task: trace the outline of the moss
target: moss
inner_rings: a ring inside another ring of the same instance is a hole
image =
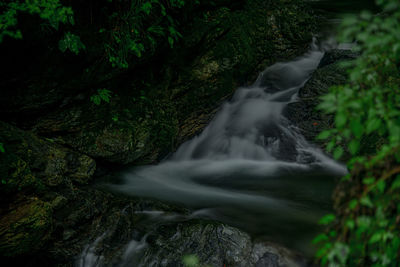
[[[31,200],[19,205],[14,209],[0,219],[0,254],[6,256],[10,257],[27,253],[31,253],[39,249],[49,240],[50,236],[49,234],[52,226],[51,211],[51,207],[49,203],[36,199]]]
[[[30,132],[26,132],[0,121],[0,136],[6,145],[7,149],[7,153],[1,153],[2,161],[0,165],[0,171],[3,177],[7,177],[7,180],[15,180],[14,184],[20,186],[33,186],[35,190],[41,189],[41,184],[52,187],[61,185],[67,183],[71,179],[76,182],[81,183],[87,183],[90,179],[95,169],[95,162],[87,156],[73,152],[53,142],[39,138]],[[37,179],[32,178],[29,174],[30,171],[35,171],[34,175]]]
[[[42,192],[45,188],[41,180],[36,178],[32,173],[29,167],[26,162],[17,156],[8,152],[9,153],[0,154],[0,173],[1,181],[0,190],[2,197],[6,197],[7,195],[12,194],[18,191],[31,191]]]

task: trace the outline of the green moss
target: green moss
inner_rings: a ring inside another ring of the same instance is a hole
[[[17,156],[10,153],[0,154],[0,175],[2,182],[0,186],[0,191],[3,196],[14,193],[18,191],[31,191],[42,192],[45,188],[41,180],[36,178],[32,173],[29,167],[26,162]]]
[[[4,216],[0,220],[0,254],[6,256],[15,256],[30,252],[33,252],[41,248],[45,242],[49,239],[49,232],[52,226],[51,213],[51,207],[49,203],[36,199],[30,201],[20,205]]]

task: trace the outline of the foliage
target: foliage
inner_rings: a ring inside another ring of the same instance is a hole
[[[77,55],[81,49],[82,50],[85,49],[85,45],[81,42],[80,37],[73,34],[69,32],[67,32],[66,34],[65,32],[64,38],[59,41],[59,49],[63,52],[64,52],[68,49],[69,50]]]
[[[182,0],[132,0],[128,1],[120,0],[108,1],[110,6],[107,15],[109,19],[105,27],[98,30],[101,35],[106,57],[113,67],[124,68],[129,67],[128,63],[132,57],[137,59],[143,57],[146,53],[150,55],[155,52],[159,46],[166,45],[172,48],[182,36],[177,29],[179,24],[175,18],[176,14],[186,6],[200,3],[197,1],[189,2]],[[74,13],[71,7],[63,6],[59,0],[15,0],[8,3],[0,3],[0,8],[5,11],[0,12],[0,44],[5,36],[9,36],[18,39],[22,39],[23,35],[21,30],[18,27],[18,16],[21,14],[37,15],[47,23],[53,29],[58,30],[60,24],[64,24],[75,25]],[[59,42],[59,47],[62,52],[69,50],[76,54],[85,47],[78,36],[68,31]]]
[[[112,26],[110,30],[102,29],[98,32],[109,35],[109,41],[104,44],[109,61],[113,67],[126,68],[129,66],[128,59],[132,56],[139,58],[143,57],[144,53],[149,53],[154,52],[157,46],[167,42],[171,49],[177,40],[182,37],[177,28],[177,22],[173,17],[173,13],[185,6],[185,1],[181,0],[149,0],[143,1],[134,0],[128,1],[129,5],[124,7],[124,2],[119,3],[124,11],[114,12],[110,17]]]
[[[106,89],[98,89],[97,92],[97,94],[92,95],[90,99],[94,104],[99,105],[100,105],[102,101],[109,103],[110,101],[111,95],[111,91]]]
[[[323,112],[335,114],[335,128],[323,132],[319,135],[319,139],[330,139],[327,150],[333,152],[335,159],[340,159],[347,151],[350,155],[348,166],[353,175],[343,178],[354,184],[357,179],[361,180],[357,197],[347,201],[345,206],[336,210],[337,214],[324,217],[321,223],[330,225],[331,230],[318,236],[314,241],[322,245],[317,255],[322,265],[337,266],[395,266],[400,260],[399,200],[400,192],[399,187],[400,181],[399,170],[393,167],[379,172],[376,171],[382,163],[394,161],[391,166],[398,166],[400,161],[400,74],[398,62],[400,62],[400,2],[396,0],[376,0],[377,4],[384,10],[379,16],[374,16],[366,10],[357,16],[350,16],[343,20],[340,33],[342,40],[358,40],[355,50],[360,52],[358,59],[345,65],[349,70],[349,82],[345,85],[332,88],[329,94],[322,97],[322,102],[319,107]],[[372,146],[372,150],[365,149]]]
[[[0,2],[0,8],[5,11],[0,12],[0,44],[5,36],[9,36],[20,40],[23,36],[21,32],[17,27],[18,21],[18,15],[21,13],[25,13],[33,15],[37,15],[48,23],[54,29],[58,30],[60,23],[64,24],[68,23],[72,25],[74,24],[73,11],[70,7],[66,7],[61,4],[59,0],[21,0],[17,1],[11,1],[7,3]]]

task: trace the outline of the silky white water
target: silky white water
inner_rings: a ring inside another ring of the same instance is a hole
[[[346,168],[325,155],[316,147],[308,143],[288,119],[282,115],[287,104],[296,100],[297,93],[317,67],[324,54],[322,49],[313,44],[309,52],[290,62],[274,64],[261,73],[255,83],[251,86],[238,89],[230,101],[226,102],[201,134],[180,146],[172,156],[159,164],[134,168],[123,174],[121,183],[106,185],[112,190],[133,196],[153,198],[186,206],[192,208],[197,217],[207,218],[224,222],[240,228],[256,236],[284,243],[300,249],[311,238],[319,217],[330,210],[330,196],[333,185],[333,178],[346,174]]]

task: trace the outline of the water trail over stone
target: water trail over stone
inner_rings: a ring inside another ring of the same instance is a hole
[[[112,189],[129,195],[155,198],[188,206],[196,210],[202,210],[203,216],[237,226],[253,234],[285,242],[289,240],[293,243],[293,236],[295,232],[299,243],[306,237],[310,225],[314,225],[318,218],[330,208],[330,194],[333,184],[333,178],[344,174],[347,169],[326,156],[318,149],[307,142],[304,138],[282,113],[288,103],[296,100],[296,94],[317,67],[324,53],[320,48],[313,44],[309,52],[291,62],[273,64],[261,73],[255,83],[251,86],[238,89],[232,99],[224,104],[211,122],[202,133],[184,144],[168,159],[158,165],[135,168],[123,175],[122,183],[108,186]]]

